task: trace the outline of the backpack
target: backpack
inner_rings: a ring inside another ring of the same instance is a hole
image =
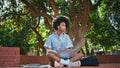
[[[99,64],[98,59],[94,56],[89,56],[91,57],[83,58],[81,61],[81,66],[98,66]]]

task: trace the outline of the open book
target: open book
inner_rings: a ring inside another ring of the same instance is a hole
[[[60,57],[64,59],[68,59],[76,55],[77,54],[77,50],[75,49],[67,49],[63,50],[60,50],[57,52]]]
[[[75,49],[67,49],[63,50],[56,51],[52,50],[46,50],[50,53],[51,52],[56,54],[60,57],[64,59],[68,59],[76,55],[77,54],[77,50]]]

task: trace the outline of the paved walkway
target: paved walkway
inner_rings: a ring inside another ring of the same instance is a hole
[[[101,64],[98,66],[87,66],[75,67],[51,67],[48,65],[42,65],[36,64],[30,65],[26,65],[22,67],[11,67],[14,68],[120,68],[120,63],[113,63],[109,64]],[[1,67],[0,66],[0,68],[1,68]]]

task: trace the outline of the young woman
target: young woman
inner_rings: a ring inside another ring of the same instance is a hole
[[[68,57],[64,56],[67,54],[61,55],[59,54],[61,50],[62,51],[64,52],[65,51],[70,51],[69,49],[73,48],[73,46],[72,42],[69,37],[66,33],[66,27],[70,26],[69,25],[69,18],[65,16],[61,15],[62,16],[57,16],[57,17],[53,19],[53,26],[56,31],[52,34],[49,36],[44,45],[45,49],[46,47],[47,55],[50,61],[50,65],[54,67],[54,63],[55,61],[55,66],[80,66],[80,60],[83,56],[83,54],[81,53],[76,53],[73,55]]]

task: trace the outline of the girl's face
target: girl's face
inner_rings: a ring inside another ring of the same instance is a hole
[[[66,26],[65,22],[60,22],[62,23],[58,26],[58,30],[62,32],[66,32]]]

